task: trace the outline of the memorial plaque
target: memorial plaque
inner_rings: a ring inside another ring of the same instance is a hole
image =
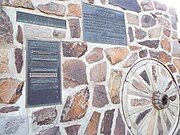
[[[91,5],[87,4],[84,3],[83,6],[83,39],[88,42],[99,43],[109,44],[120,45],[127,45],[126,32],[125,22],[124,13],[122,12],[109,9]]]
[[[139,13],[140,11],[141,13],[141,9],[137,1],[135,0],[109,0],[109,3],[115,6],[118,6],[126,10],[134,11]]]
[[[17,19],[16,17],[17,22],[27,23],[39,25],[53,27],[57,28],[61,28],[66,29],[66,20],[53,18],[43,16],[32,14],[21,12],[17,11]]]
[[[27,98],[27,105],[30,106],[48,105],[51,104],[60,103],[61,101],[61,89],[60,68],[60,42],[42,41],[32,40],[28,40],[27,61],[27,93],[28,91]]]

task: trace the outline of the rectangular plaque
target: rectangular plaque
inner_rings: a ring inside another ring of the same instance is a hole
[[[27,90],[28,94],[27,97],[27,105],[30,106],[48,105],[51,104],[60,103],[61,101],[61,89],[60,68],[60,42],[45,41],[33,40],[28,40],[27,61]]]
[[[43,16],[32,14],[21,12],[17,11],[17,16],[16,18],[17,22],[27,23],[39,25],[52,27],[66,29],[66,20],[53,18]]]
[[[83,3],[83,31],[84,35],[83,36],[84,40],[88,42],[99,43],[111,44],[118,45],[127,45],[126,32],[125,22],[124,13],[122,12],[109,9]]]

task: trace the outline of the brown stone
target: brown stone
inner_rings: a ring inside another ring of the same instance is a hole
[[[149,28],[147,27],[151,27],[155,25],[156,25],[156,20],[152,17],[149,15],[143,15],[141,19],[142,27]]]
[[[60,40],[66,37],[66,31],[58,30],[54,30],[53,33],[53,37],[59,39]]]
[[[98,82],[102,82],[106,80],[106,68],[107,70],[106,62],[101,63],[95,65],[95,66],[91,68],[90,73],[90,81]]]
[[[13,42],[13,27],[9,17],[3,10],[0,10],[1,13],[0,14],[1,15],[0,18],[0,46],[4,44],[12,44]]]
[[[89,3],[92,4],[94,3],[94,0],[88,0]]]
[[[156,1],[154,1],[155,9],[163,11],[166,11],[167,10],[167,6],[164,4],[160,3]]]
[[[60,16],[64,16],[66,12],[66,7],[63,5],[52,2],[45,4],[39,4],[37,7],[40,11],[45,13],[48,14],[52,14]]]
[[[81,17],[82,15],[81,11],[82,13],[80,5],[71,3],[69,4],[68,5],[68,10],[69,8],[68,16],[70,16]]]
[[[21,107],[15,106],[12,106],[8,107],[4,107],[0,108],[0,113],[7,113],[12,112],[19,111],[19,108]]]
[[[159,16],[157,18],[159,24],[165,27],[170,28],[171,27],[170,22],[169,20],[163,17]]]
[[[144,40],[146,41],[138,42],[140,45],[147,46],[147,47],[157,49],[159,45],[159,40]]]
[[[54,127],[40,131],[37,135],[61,135],[60,128],[56,126]]]
[[[173,62],[180,74],[180,58],[175,58],[174,57]]]
[[[111,134],[111,129],[113,121],[114,113],[115,109],[111,109],[113,110],[108,110],[105,112],[103,120],[102,120],[100,133],[102,134],[109,135]]]
[[[93,48],[93,49],[90,53],[86,55],[86,59],[89,64],[96,62],[97,62],[103,59],[104,55],[103,57],[103,49],[98,47],[97,47]]]
[[[168,29],[164,27],[163,30],[163,34],[168,37],[170,37],[171,33],[171,30]]]
[[[107,58],[110,62],[113,66],[114,65],[118,63],[126,58],[129,52],[127,48],[123,47],[113,47],[115,48],[110,48],[105,50],[105,53]]]
[[[85,131],[85,135],[97,135],[99,122],[100,118],[100,116],[101,114],[95,111],[91,117],[89,122]]]
[[[0,102],[11,104],[17,103],[15,102],[21,97],[24,83],[25,82],[21,82],[17,80],[10,78],[8,79],[0,79]]]
[[[9,61],[8,56],[8,52],[6,50],[2,50],[1,48],[0,53],[0,74],[5,73],[7,73],[9,70],[9,66],[8,65]]]
[[[154,9],[153,5],[151,1],[146,1],[148,2],[141,2],[141,6],[144,12],[145,11],[150,11],[154,10]]]
[[[115,130],[114,131],[114,135],[125,135],[125,124],[124,124],[119,108],[118,110],[118,115],[116,119]]]
[[[84,55],[87,50],[87,44],[86,43],[72,42],[64,42],[62,43],[63,45],[63,53],[64,57],[78,57],[78,58]]]
[[[171,61],[171,59],[172,59],[170,55],[163,51],[160,51],[159,54],[159,60],[164,64],[165,64]]]
[[[79,19],[70,19],[68,20],[70,28],[70,32],[71,38],[80,38],[81,35],[81,31]]]
[[[78,135],[78,132],[81,125],[77,124],[79,125],[74,125],[67,127],[65,127],[65,128],[67,135]]]
[[[109,102],[107,96],[106,89],[104,85],[95,85],[93,95],[93,99],[92,104],[94,107],[101,108],[108,104]]]
[[[33,117],[32,115],[33,121],[33,123],[37,123],[35,124],[42,126],[40,125],[45,125],[52,124],[54,120],[55,120],[57,116],[57,112],[56,108],[52,107],[50,108],[46,108],[39,110],[35,112],[33,112]]]
[[[145,50],[141,50],[139,53],[139,57],[141,58],[143,58],[147,57],[148,53],[147,49],[143,49]]]
[[[138,61],[138,54],[137,53],[133,53],[124,63],[122,66],[123,68],[127,68],[132,66],[136,61],[137,59]]]
[[[135,28],[135,38],[140,40],[144,39],[147,35],[147,33],[141,29]]]
[[[168,64],[167,66],[172,73],[173,73],[177,72],[176,67],[172,64]],[[180,64],[180,63],[179,62],[179,64]]]
[[[162,49],[163,49],[169,52],[171,51],[171,44],[168,38],[163,38],[160,42]]]
[[[22,44],[23,44],[23,31],[21,26],[19,25],[18,24],[18,28],[17,41]]]
[[[32,0],[4,0],[3,5],[17,7],[31,9],[35,9],[35,8],[32,2],[30,1]]]
[[[21,72],[23,64],[23,59],[22,50],[18,48],[16,48],[15,51],[15,63],[17,71],[19,74]]]
[[[129,41],[132,42],[134,41],[134,36],[132,27],[128,27],[128,29]]]
[[[64,122],[76,120],[81,118],[85,116],[88,106],[89,102],[88,104],[89,96],[90,96],[89,93],[89,89],[86,87],[75,94],[73,95],[68,97],[67,99],[61,115],[61,118],[60,122]]]
[[[115,104],[119,104],[120,102],[120,100],[119,91],[120,93],[119,88],[121,87],[122,73],[121,71],[115,70],[111,70],[111,73],[109,81],[109,87],[108,87],[111,100],[112,103]]]
[[[127,20],[128,24],[137,25],[138,27],[139,23],[139,19],[138,16],[130,13],[127,13]]]
[[[143,47],[136,45],[130,45],[129,47],[130,51],[137,51],[141,49]]]
[[[162,30],[162,26],[157,27],[153,28],[148,31],[148,36],[151,38],[159,38],[161,34]]]
[[[77,86],[79,85],[88,84],[87,81],[86,69],[86,65],[80,60],[74,59],[70,59],[72,60],[68,60],[64,62],[63,67],[63,84],[65,88],[72,87],[72,88]]]

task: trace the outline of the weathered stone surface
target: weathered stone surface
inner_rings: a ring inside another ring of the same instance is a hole
[[[50,108],[46,108],[39,110],[35,112],[33,112],[33,117],[32,115],[33,121],[33,123],[37,123],[36,124],[41,126],[42,125],[47,125],[53,123],[53,122],[56,118],[57,116],[57,112],[56,108],[52,107]]]
[[[28,135],[29,133],[29,124],[28,117],[22,116],[6,116],[4,117],[0,117],[0,134],[3,135]]]
[[[2,50],[1,48],[0,53],[0,74],[5,73],[7,73],[9,70],[9,66],[8,65],[9,61],[8,56],[8,52],[6,50]]]
[[[143,47],[136,45],[130,45],[129,47],[130,51],[137,51],[141,49]]]
[[[102,120],[100,133],[102,134],[109,135],[111,134],[111,129],[113,121],[114,113],[115,109],[111,109],[113,110],[108,110],[105,112],[103,120]]]
[[[56,126],[54,127],[40,131],[37,135],[61,135],[60,128]]]
[[[121,116],[120,110],[118,108],[118,115],[116,119],[116,123],[114,133],[114,135],[125,135],[125,125]]]
[[[129,52],[127,48],[121,47],[116,47],[114,48],[110,48],[105,50],[105,53],[107,58],[110,62],[113,66],[114,65],[118,63],[126,58]]]
[[[3,10],[0,10],[1,13],[0,14],[1,14],[0,19],[0,46],[3,44],[12,44],[13,42],[13,27],[9,17]]]
[[[21,72],[23,64],[23,57],[22,50],[18,48],[16,48],[15,51],[15,63],[17,71],[19,74]]]
[[[95,65],[95,66],[91,68],[90,73],[90,81],[98,82],[102,82],[106,80],[106,71],[107,69],[106,62],[101,63]]]
[[[176,9],[171,7],[169,9],[169,13],[172,15],[176,16]]]
[[[68,10],[69,8],[68,15],[69,16],[81,17],[82,15],[81,11],[82,13],[80,5],[71,3],[69,4],[68,5]]]
[[[157,51],[155,51],[149,50],[149,53],[151,58],[155,58],[158,59],[159,55]]]
[[[134,36],[132,27],[128,27],[128,29],[129,41],[132,42],[134,41]]]
[[[177,23],[178,21],[176,16],[172,16],[171,19],[171,24],[173,29],[176,30],[177,30]]]
[[[169,52],[171,51],[171,44],[169,39],[167,38],[163,38],[160,42],[162,49],[163,49]]]
[[[109,102],[107,96],[106,89],[104,85],[95,85],[93,95],[93,99],[92,104],[94,107],[101,108],[108,104]]]
[[[164,64],[165,64],[171,61],[171,59],[172,59],[170,55],[163,51],[160,51],[159,54],[159,60]]]
[[[167,66],[172,73],[173,73],[177,72],[176,67],[172,64],[168,64]],[[180,60],[179,63],[180,65]]]
[[[154,48],[157,49],[159,45],[159,40],[145,40],[147,41],[137,42],[141,45],[146,46],[150,48]]]
[[[63,78],[63,84],[65,88],[71,87],[75,87],[79,85],[86,84],[87,84],[86,66],[81,60],[73,59],[69,60],[68,60],[64,62],[63,67],[63,75],[64,73]]]
[[[164,27],[163,30],[163,34],[168,37],[170,37],[171,33],[171,30],[168,29]]]
[[[143,58],[147,57],[148,53],[147,49],[143,49],[145,50],[141,50],[139,53],[139,57],[141,58]]]
[[[22,91],[24,83],[25,82],[21,82],[17,80],[10,78],[8,79],[0,79],[0,102],[11,104],[17,103],[16,102],[20,97],[22,95]]]
[[[90,53],[86,55],[86,59],[89,64],[100,61],[101,60],[102,60],[104,56],[103,55],[103,48],[96,47],[94,48],[93,49]]]
[[[65,128],[67,135],[78,135],[78,132],[81,125],[77,124],[79,125],[74,125],[67,127],[65,127]]]
[[[79,119],[83,117],[86,113],[88,106],[88,102],[90,94],[89,93],[89,89],[86,87],[75,94],[71,96],[70,95],[67,99],[61,115],[61,120],[59,121],[64,122],[71,121]]]
[[[12,106],[8,107],[4,107],[0,108],[0,113],[7,113],[12,112],[19,111],[19,108],[21,107],[15,106]]]
[[[21,26],[19,24],[18,26],[18,30],[17,37],[17,41],[22,44],[23,44],[23,31]]]
[[[127,20],[128,24],[137,25],[138,27],[139,23],[139,17],[136,15],[129,13],[127,13]]]
[[[177,39],[178,38],[178,34],[177,31],[172,31],[172,36],[171,34],[172,39]]]
[[[32,0],[4,0],[3,5],[17,7],[25,8],[30,9],[35,9],[35,8],[32,2],[30,1]]]
[[[39,4],[37,7],[40,11],[45,13],[48,14],[52,14],[60,16],[64,16],[66,12],[66,7],[63,5],[52,2],[45,4]]]
[[[122,66],[123,68],[127,68],[132,66],[138,58],[138,54],[137,53],[133,53],[124,63]]]
[[[180,45],[177,40],[173,41],[172,42],[172,56],[175,57],[179,57],[180,59]]]
[[[150,11],[154,10],[154,9],[153,5],[151,1],[144,1],[146,2],[141,2],[141,6],[144,12],[145,11]]]
[[[136,28],[135,29],[135,35],[136,39],[142,40],[143,39],[147,36],[147,34],[144,30]]]
[[[70,32],[71,38],[80,38],[81,35],[81,31],[79,19],[70,19],[68,20],[70,28]]]
[[[157,18],[158,24],[159,24],[165,27],[170,28],[171,26],[170,25],[170,21],[167,19],[163,17],[159,16]]]
[[[62,43],[63,45],[63,53],[64,57],[78,57],[78,58],[84,55],[87,50],[87,44],[86,43],[74,42],[64,42]]]
[[[148,36],[151,38],[159,38],[161,34],[162,30],[162,26],[157,27],[153,28],[148,31]]]
[[[119,91],[120,93],[119,88],[121,87],[122,73],[121,71],[115,70],[111,70],[111,76],[110,74],[109,84],[108,88],[111,100],[112,103],[115,104],[119,104],[120,102],[120,100]]]
[[[166,11],[167,10],[167,6],[164,4],[160,3],[156,1],[154,1],[155,9],[163,11]]]
[[[99,122],[100,118],[100,116],[101,114],[97,112],[94,112],[90,119],[90,120],[86,129],[85,132],[86,135],[97,135]]]
[[[61,40],[62,39],[66,37],[66,31],[58,30],[54,30],[53,33],[53,37]]]
[[[175,58],[174,57],[173,62],[180,74],[180,58]]]
[[[107,4],[106,3],[106,0],[100,0],[103,5]]]
[[[152,17],[149,15],[143,15],[141,19],[142,27],[145,27],[146,28],[154,26],[156,24],[156,20]]]
[[[89,3],[92,4],[94,3],[94,0],[88,0]]]

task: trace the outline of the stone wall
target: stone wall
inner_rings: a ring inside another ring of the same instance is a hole
[[[34,134],[41,135],[80,135],[84,134],[93,135],[97,134],[114,135],[119,135],[130,134],[129,129],[125,122],[125,117],[123,116],[122,97],[123,84],[127,74],[131,67],[137,62],[145,59],[152,58],[159,61],[169,69],[174,77],[176,82],[180,84],[180,46],[177,41],[177,28],[176,24],[177,20],[175,10],[155,1],[148,0],[144,1],[138,0],[137,3],[139,7],[138,12],[130,9],[127,10],[117,2],[119,0],[85,0],[3,0],[0,20],[0,135],[7,135],[11,134],[20,135]],[[31,108],[26,108],[26,96],[27,92],[26,87],[26,51],[28,39],[35,39],[49,41],[61,41],[61,61],[62,69],[61,74],[62,82],[62,104],[50,106],[46,106]],[[125,12],[125,17],[127,38],[128,46],[93,43],[83,41],[82,12],[82,2],[88,3],[115,10]],[[67,20],[67,29],[54,28],[24,23],[16,22],[16,11],[21,11],[50,17],[63,19]],[[153,133],[168,133],[170,129],[165,132],[163,129]],[[180,133],[180,127],[176,127],[175,135]],[[157,128],[161,129],[162,126]]]

